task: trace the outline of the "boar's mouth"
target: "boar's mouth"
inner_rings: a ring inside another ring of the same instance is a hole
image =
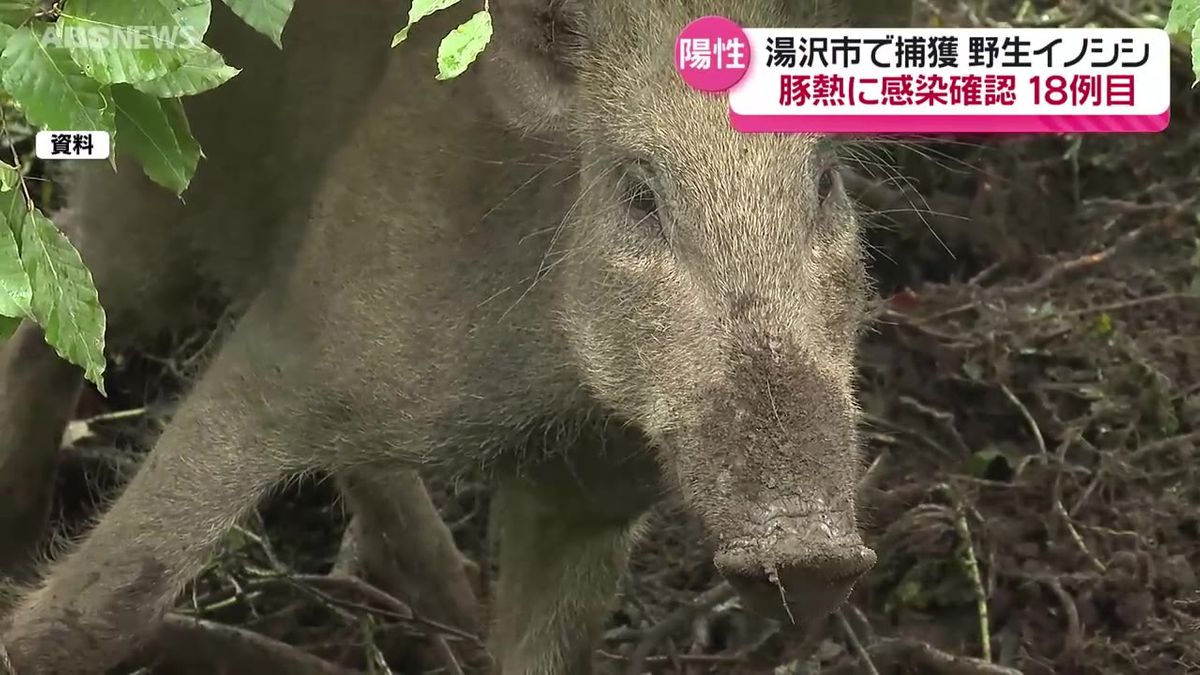
[[[856,581],[876,564],[876,554],[858,536],[852,510],[811,509],[803,512],[776,510],[755,524],[747,535],[721,541],[714,557],[715,567],[742,596],[745,603],[751,610],[767,616],[809,626],[835,610],[849,595]]]

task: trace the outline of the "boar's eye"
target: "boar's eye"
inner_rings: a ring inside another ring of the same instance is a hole
[[[651,170],[648,164],[644,162],[635,162],[625,167],[621,180],[621,193],[620,197],[623,205],[627,208],[634,223],[640,226],[644,226],[659,229],[660,204],[657,193],[652,186],[652,179]]]
[[[633,179],[630,183],[626,197],[630,208],[636,212],[641,214],[652,215],[656,213],[658,208],[657,197],[649,185],[639,180]]]
[[[828,165],[822,171],[818,178],[817,185],[817,194],[819,203],[824,204],[834,190],[840,178],[838,175],[836,166],[832,165]]]

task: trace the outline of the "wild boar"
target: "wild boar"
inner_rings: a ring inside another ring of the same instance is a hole
[[[673,69],[673,39],[692,18],[718,13],[750,27],[828,24],[833,8],[790,0],[497,0],[490,5],[497,31],[483,61],[454,82],[435,82],[429,69],[440,38],[474,10],[461,7],[434,15],[394,55],[364,118],[332,162],[302,230],[295,257],[275,271],[128,488],[76,551],[53,567],[44,585],[21,600],[2,637],[19,675],[96,672],[129,653],[243,511],[284,478],[308,471],[490,470],[500,489],[501,568],[492,641],[500,673],[590,673],[593,645],[645,513],[668,490],[675,490],[708,527],[716,545],[715,564],[756,610],[808,624],[834,611],[875,558],[857,534],[854,498],[861,467],[853,386],[855,351],[867,290],[858,216],[839,176],[837,139],[812,135],[741,135],[730,129],[725,101],[687,89]],[[902,15],[903,9],[849,5],[850,17],[870,26]]]

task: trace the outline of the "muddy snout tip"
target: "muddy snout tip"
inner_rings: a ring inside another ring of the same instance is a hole
[[[808,627],[832,613],[847,599],[856,582],[876,564],[876,553],[854,537],[838,543],[823,542],[819,545],[801,542],[778,549],[723,549],[713,558],[717,569],[741,595],[744,604],[750,611],[788,623],[794,623]]]

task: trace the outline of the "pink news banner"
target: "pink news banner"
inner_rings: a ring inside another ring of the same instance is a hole
[[[858,133],[1002,133],[1157,132],[1167,128],[1170,114],[1170,39],[1163,30],[1110,28],[955,29],[745,28],[721,16],[706,16],[686,25],[675,42],[675,68],[689,86],[710,94],[727,94],[732,126],[740,132]]]

